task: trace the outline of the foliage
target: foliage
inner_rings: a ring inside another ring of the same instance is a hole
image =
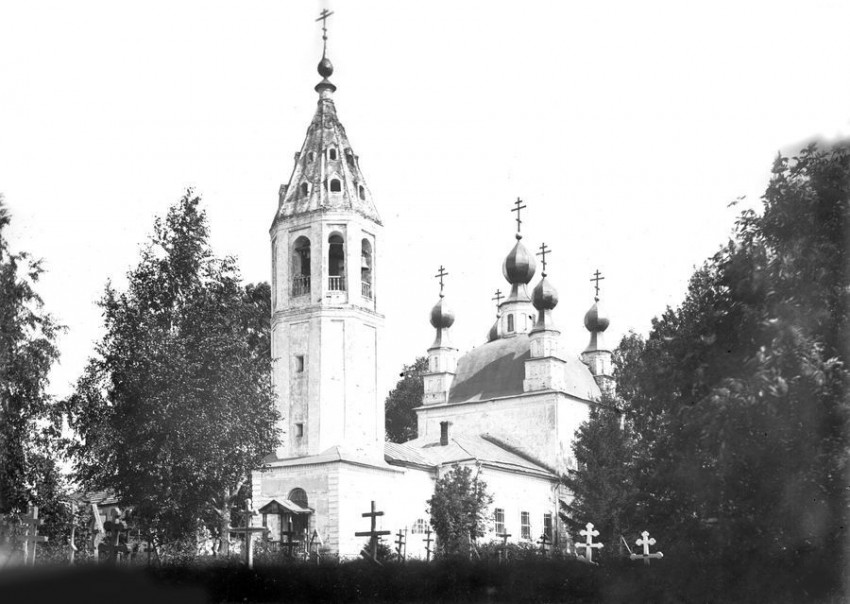
[[[665,555],[688,557],[694,566],[708,559],[732,560],[739,573],[765,571],[757,580],[768,586],[777,560],[792,561],[802,574],[818,568],[826,584],[836,585],[840,575],[847,503],[844,481],[848,468],[846,442],[848,403],[846,394],[848,351],[847,311],[850,293],[850,264],[846,250],[850,217],[850,147],[846,144],[824,150],[811,145],[794,158],[777,157],[761,214],[745,211],[737,222],[737,236],[692,276],[685,302],[655,320],[647,341],[625,340],[617,372],[618,386],[638,443],[631,477],[639,491],[632,521],[663,537]]]
[[[271,383],[269,341],[270,297],[268,284],[242,286],[234,258],[216,258],[209,247],[207,221],[191,189],[162,219],[156,219],[150,242],[143,248],[138,266],[129,273],[127,291],[119,292],[109,283],[101,303],[106,333],[66,405],[70,424],[78,437],[69,444],[76,476],[90,489],[116,488],[125,505],[132,505],[145,528],[173,537],[193,535],[203,523],[216,533],[230,521],[230,507],[247,475],[277,443],[276,413]]]
[[[424,391],[422,374],[428,370],[428,357],[419,357],[410,365],[405,365],[400,379],[393,390],[389,393],[385,402],[386,420],[386,437],[390,442],[402,443],[417,437],[417,417],[414,409],[422,405]]]
[[[438,552],[444,555],[453,555],[467,552],[468,543],[484,535],[487,527],[487,509],[493,498],[487,491],[487,484],[479,478],[478,471],[474,473],[471,467],[455,464],[452,469],[436,482],[433,496],[427,501],[431,524],[436,534]]]
[[[598,540],[606,546],[594,556],[601,560],[618,552],[623,556],[621,535],[630,532],[629,517],[635,498],[635,489],[631,474],[631,470],[634,454],[634,441],[629,423],[622,422],[622,413],[616,408],[614,399],[606,397],[599,405],[591,408],[589,419],[579,427],[572,448],[578,466],[562,479],[574,497],[570,503],[561,502],[561,517],[571,529],[575,540],[583,541],[578,532],[590,521],[600,533]]]
[[[39,531],[53,539],[59,536],[63,515],[60,499],[65,495],[66,485],[57,463],[61,420],[52,399],[46,392],[50,368],[59,356],[56,341],[63,328],[43,309],[43,301],[34,288],[44,271],[41,261],[33,259],[27,252],[12,252],[6,234],[11,218],[0,195],[0,522],[17,523],[30,505],[40,506],[40,516],[47,523]]]

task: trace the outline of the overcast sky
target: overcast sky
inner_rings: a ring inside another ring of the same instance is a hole
[[[481,344],[494,318],[493,291],[507,289],[500,263],[514,243],[513,199],[525,199],[524,243],[535,248],[545,241],[552,250],[548,273],[562,300],[553,315],[574,355],[588,343],[581,318],[592,302],[591,272],[603,271],[602,297],[611,317],[610,338],[614,343],[630,329],[646,334],[652,318],[682,300],[691,273],[729,237],[738,210],[727,205],[742,195],[756,207],[776,152],[798,150],[808,139],[850,136],[849,2],[832,2],[390,2],[172,1],[122,2],[0,2],[0,188],[13,215],[12,245],[44,259],[47,271],[38,287],[48,310],[70,329],[61,339],[62,362],[53,373],[52,392],[67,395],[101,331],[101,316],[95,304],[109,278],[121,286],[154,222],[191,185],[203,196],[216,253],[237,255],[245,281],[270,280],[269,230],[280,184],[286,182],[316,105],[321,32],[314,20],[322,7],[331,8],[329,54],[335,66],[336,105],[386,227],[380,243],[378,309],[386,315],[384,387],[393,385],[403,364],[424,353],[434,336],[427,315],[437,299],[436,268],[447,266],[447,297],[457,314],[453,338],[462,351]]]

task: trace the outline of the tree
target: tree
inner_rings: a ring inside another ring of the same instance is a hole
[[[386,437],[390,442],[402,443],[417,437],[417,417],[414,409],[422,405],[424,391],[423,386],[423,375],[428,369],[428,357],[419,357],[410,365],[405,365],[400,379],[393,390],[389,393],[385,402],[386,420]]]
[[[777,157],[761,214],[745,211],[739,219],[736,237],[693,275],[683,304],[657,318],[646,342],[632,342],[618,369],[618,388],[635,427],[638,444],[632,477],[640,492],[633,512],[640,523],[666,535],[667,549],[697,561],[704,557],[727,560],[734,569],[765,569],[765,578],[775,573],[776,563],[793,564],[800,578],[817,568],[820,586],[838,584],[848,500],[843,483],[848,465],[847,434],[848,325],[846,312],[850,298],[850,264],[846,250],[850,213],[850,146],[843,144],[827,150],[811,145],[794,158]]]
[[[129,273],[127,291],[119,292],[109,283],[100,305],[103,310],[106,333],[66,405],[70,423],[78,438],[70,445],[76,476],[90,488],[115,488],[125,502],[133,505],[142,524],[168,538],[194,535],[200,521],[225,538],[232,504],[248,475],[277,444],[277,416],[271,382],[269,343],[270,293],[268,284],[242,286],[234,258],[215,258],[209,246],[207,221],[191,189],[162,219],[155,220],[153,237],[143,251],[138,266]]]
[[[474,541],[485,534],[487,520],[486,511],[493,498],[487,491],[487,485],[479,477],[480,468],[474,475],[471,467],[455,464],[452,469],[436,482],[433,496],[427,501],[431,524],[437,536],[437,546],[443,555],[452,555],[466,552],[470,541]]]
[[[574,497],[569,504],[561,502],[561,517],[576,535],[588,522],[592,522],[601,535],[606,547],[601,556],[612,555],[618,550],[622,553],[621,536],[629,532],[630,510],[634,503],[635,491],[630,470],[634,455],[634,441],[629,423],[623,421],[623,416],[612,398],[606,397],[600,404],[591,408],[589,419],[580,426],[572,446],[577,465],[562,480]]]
[[[57,498],[63,493],[64,482],[55,462],[61,424],[51,397],[46,392],[50,368],[59,356],[56,340],[62,329],[44,309],[42,300],[34,288],[43,272],[42,263],[24,252],[12,252],[5,234],[12,219],[0,195],[0,514],[25,511],[30,504],[39,505],[49,518],[58,508]]]

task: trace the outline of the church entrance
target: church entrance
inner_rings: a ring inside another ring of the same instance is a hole
[[[290,491],[289,496],[281,501],[273,500],[258,510],[262,515],[263,525],[269,529],[269,538],[273,541],[277,541],[285,543],[292,542],[302,546],[307,542],[309,531],[309,523],[313,510],[309,508],[307,495],[303,489],[297,488]]]

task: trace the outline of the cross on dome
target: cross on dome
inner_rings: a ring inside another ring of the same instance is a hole
[[[514,203],[516,207],[511,210],[512,212],[516,212],[517,216],[515,220],[516,220],[517,224],[517,231],[516,238],[521,239],[522,237],[520,232],[521,230],[521,210],[528,208],[524,204],[522,206],[523,202],[519,196]]]
[[[490,299],[496,301],[497,309],[500,304],[501,300],[504,296],[500,290],[501,289],[497,289],[494,296],[494,297]]]
[[[595,282],[595,300],[599,302],[599,281],[606,279],[602,275],[598,269],[594,272],[594,276],[590,280],[591,282]]]
[[[433,277],[439,278],[440,286],[440,298],[444,297],[443,293],[444,283],[443,278],[448,275],[443,266],[441,265],[439,269],[438,274]]]
[[[548,248],[544,241],[540,247],[540,251],[536,254],[541,257],[542,272],[541,273],[542,277],[546,277],[546,263],[547,265],[546,255],[552,252],[551,248]]]
[[[323,58],[326,54],[327,42],[327,31],[326,22],[329,17],[334,14],[333,11],[328,11],[327,9],[323,9],[320,14],[319,18],[315,20],[316,22],[321,21],[323,22],[322,29],[323,33],[322,37],[323,41]]]

